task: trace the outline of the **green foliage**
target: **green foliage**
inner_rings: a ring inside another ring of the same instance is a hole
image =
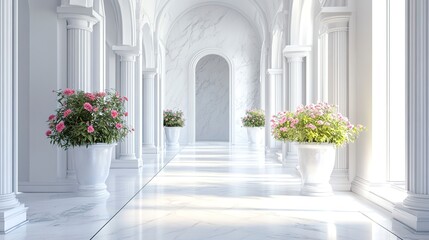
[[[353,142],[364,129],[362,125],[352,125],[347,118],[338,113],[335,106],[324,103],[318,103],[299,107],[296,112],[281,112],[274,116],[271,121],[272,125],[272,134],[277,141],[302,142],[333,143],[338,147],[350,142]]]
[[[184,125],[185,120],[183,112],[180,110],[175,110],[177,111],[166,109],[168,110],[164,110],[163,116],[164,120],[164,124],[163,122],[164,127],[183,127]]]
[[[246,127],[264,127],[265,125],[265,114],[263,110],[261,109],[250,109],[252,110],[247,110],[245,116],[241,118],[243,126]]]
[[[82,91],[75,91],[70,89],[56,91],[58,99],[59,107],[54,114],[50,116],[48,121],[49,129],[45,134],[50,140],[51,144],[55,144],[66,150],[71,147],[80,146],[87,146],[92,144],[101,143],[111,144],[122,140],[130,131],[126,125],[125,118],[128,114],[125,110],[124,103],[129,100],[113,91],[94,93],[86,93]]]

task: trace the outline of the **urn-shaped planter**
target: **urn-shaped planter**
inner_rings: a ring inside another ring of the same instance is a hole
[[[110,195],[108,191],[105,182],[109,174],[112,156],[112,151],[116,144],[107,144],[99,143],[93,145],[76,147],[73,149],[75,156],[75,166],[76,176],[78,183],[78,193],[80,196],[91,197],[106,197]]]
[[[301,194],[309,196],[329,196],[333,194],[332,188],[329,182],[332,171],[334,167],[336,155],[336,149],[334,144],[316,143],[300,143],[297,144],[299,163],[299,169],[302,179],[302,183]]]
[[[264,137],[264,128],[262,127],[247,127],[247,131],[248,139],[250,146],[256,147],[258,146],[262,146],[263,141]]]
[[[180,132],[182,127],[164,127],[166,136],[166,145],[169,147],[179,147],[179,142]]]

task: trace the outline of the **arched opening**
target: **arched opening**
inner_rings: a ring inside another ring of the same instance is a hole
[[[195,113],[195,125],[196,129],[195,134],[196,141],[214,141],[229,142],[230,117],[229,80],[229,68],[228,63],[225,59],[218,55],[211,54],[205,56],[198,61],[195,70]]]
[[[197,68],[201,60],[206,57],[211,56],[215,56],[220,58],[227,63],[228,84],[228,96],[227,94],[228,102],[228,138],[230,143],[234,143],[234,132],[235,128],[234,123],[235,115],[233,109],[235,109],[234,98],[235,94],[234,93],[235,90],[234,85],[234,67],[230,59],[219,49],[213,48],[215,49],[205,49],[199,52],[191,59],[189,67],[188,93],[188,102],[189,116],[187,120],[188,129],[189,143],[192,144],[199,140],[196,137],[196,125],[197,119],[196,115],[197,95],[197,85],[196,81],[197,75]],[[213,104],[206,106],[209,111]],[[212,75],[217,75],[217,71],[215,74],[212,73]],[[217,116],[213,119],[216,120]]]

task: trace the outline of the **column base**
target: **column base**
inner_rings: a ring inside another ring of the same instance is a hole
[[[154,145],[143,145],[142,149],[142,153],[143,155],[146,154],[157,154],[158,152],[158,150],[156,146]]]
[[[142,167],[143,164],[141,159],[125,159],[119,158],[121,159],[116,159],[112,160],[111,167],[111,169],[137,169],[141,167]]]
[[[4,234],[9,232],[23,225],[27,222],[28,222],[27,217],[27,209],[28,209],[24,204],[20,204],[20,205],[14,208],[9,209],[5,210],[0,210],[0,234]]]
[[[299,168],[299,160],[297,155],[291,155],[283,154],[283,156],[285,156],[282,162],[283,162],[283,166],[286,168],[295,169]]]
[[[335,191],[350,191],[351,189],[351,184],[349,180],[349,178],[348,169],[334,169],[331,175],[330,183]]]
[[[20,192],[47,192],[51,193],[53,192],[60,193],[71,192],[75,192],[77,188],[77,184],[76,179],[71,179],[65,178],[67,179],[60,179],[54,182],[19,182],[19,184],[18,188]]]
[[[393,218],[407,226],[413,230],[419,232],[428,232],[429,230],[429,211],[417,210],[411,209],[406,207],[402,204],[398,204],[394,207],[393,212]]]

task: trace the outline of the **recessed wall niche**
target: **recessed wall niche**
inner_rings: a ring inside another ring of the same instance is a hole
[[[195,72],[196,79],[195,83],[196,95],[195,99],[196,111],[196,141],[218,141],[229,142],[230,115],[229,82],[229,67],[227,61],[219,55],[207,55],[199,60],[196,67]]]

